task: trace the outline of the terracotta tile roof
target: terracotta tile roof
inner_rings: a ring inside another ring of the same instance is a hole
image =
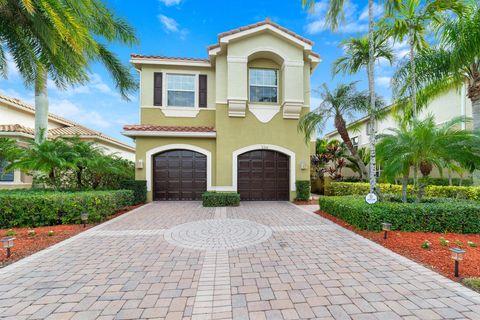
[[[7,132],[18,133],[22,133],[34,136],[34,130],[31,128],[26,127],[18,124],[0,124],[0,132]]]
[[[51,113],[48,114],[49,119],[57,120],[65,126],[54,129],[49,129],[48,135],[52,137],[65,136],[72,136],[79,135],[85,137],[94,139],[96,138],[110,141],[115,144],[135,152],[135,148],[118,140],[91,129],[85,127],[77,123]],[[3,95],[0,94],[0,102],[3,101],[9,102],[13,106],[26,111],[32,114],[35,114],[35,108],[24,102],[19,99]],[[0,124],[0,132],[12,132],[28,134],[34,136],[34,129],[17,124]]]
[[[123,127],[125,131],[155,131],[178,132],[215,132],[215,127],[207,127],[201,126],[197,127],[191,126],[170,126],[150,125],[126,125]]]
[[[263,21],[261,21],[256,23],[241,27],[225,32],[218,34],[218,42],[223,37],[235,34],[244,31],[252,29],[260,26],[267,25],[267,24],[279,29],[280,30],[296,38],[313,46],[314,43],[310,40],[299,35],[283,27],[278,24],[271,21],[271,19],[267,18]],[[208,49],[213,49],[219,46],[219,44],[216,44],[209,46]]]
[[[30,112],[34,114],[36,109],[32,106],[20,100],[20,99],[7,96],[0,94],[0,101],[3,100],[11,103],[18,107],[19,107]],[[50,120],[51,119],[59,121],[69,125],[76,125],[76,123],[64,118],[51,113],[50,112],[48,116]]]
[[[204,62],[210,63],[209,62],[211,61],[208,59],[199,58],[179,57],[169,57],[165,56],[149,55],[131,54],[131,58],[146,59],[162,59],[166,60],[185,61]]]

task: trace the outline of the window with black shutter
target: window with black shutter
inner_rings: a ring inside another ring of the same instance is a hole
[[[199,75],[199,107],[202,108],[206,108],[207,106],[207,75]]]
[[[162,73],[154,73],[154,106],[162,106],[162,97],[163,89],[162,91],[163,80]]]

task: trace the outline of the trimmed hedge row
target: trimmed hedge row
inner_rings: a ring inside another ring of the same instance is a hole
[[[380,231],[382,222],[390,222],[392,225],[392,230],[409,231],[430,232],[480,233],[480,203],[472,201],[445,199],[439,199],[435,202],[423,203],[413,203],[381,202],[371,205],[367,204],[362,197],[349,196],[335,197],[325,197],[320,197],[319,202],[321,210],[326,212],[360,229],[365,230]]]
[[[305,201],[310,199],[310,181],[298,180],[296,182],[296,195],[297,193],[296,200],[298,200]]]
[[[430,185],[425,188],[424,196],[428,197],[451,198],[473,200],[480,200],[480,187],[447,186],[436,186]],[[368,183],[337,182],[333,182],[325,186],[325,195],[332,196],[359,195],[364,196],[369,193],[370,187]],[[402,186],[393,184],[377,184],[383,194],[394,194],[401,195]],[[410,195],[414,192],[412,185],[408,185],[407,191]]]
[[[42,191],[29,190],[25,191],[0,191],[0,228],[21,227],[33,227],[63,224],[77,224],[81,223],[80,215],[82,211],[87,211],[89,215],[89,222],[100,222],[120,209],[134,204],[134,191],[128,190],[69,192]]]
[[[203,207],[220,207],[235,206],[239,206],[240,202],[240,194],[233,192],[206,192],[202,194]]]
[[[134,191],[134,200],[135,204],[144,203],[146,202],[147,198],[147,190],[146,181],[144,180],[127,180],[120,182],[120,189],[126,190],[130,190]]]

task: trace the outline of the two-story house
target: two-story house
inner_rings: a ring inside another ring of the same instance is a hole
[[[296,194],[295,181],[300,180],[310,180],[309,148],[297,127],[299,117],[310,110],[310,76],[320,61],[319,55],[312,51],[312,42],[268,20],[219,34],[218,43],[208,47],[208,59],[174,58],[157,56],[131,55],[131,62],[140,73],[140,125],[125,125],[124,134],[136,140],[136,179],[147,181],[148,200],[197,200],[206,191],[238,191],[243,200],[292,200]]]

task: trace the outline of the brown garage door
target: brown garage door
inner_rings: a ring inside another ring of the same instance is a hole
[[[187,150],[173,150],[161,153],[154,156],[153,181],[154,181],[153,196],[153,200],[201,200],[202,193],[206,191],[207,185],[206,156],[200,153]]]
[[[242,200],[289,200],[289,157],[279,152],[268,150],[256,150],[242,154],[238,156],[238,187],[237,185]]]

